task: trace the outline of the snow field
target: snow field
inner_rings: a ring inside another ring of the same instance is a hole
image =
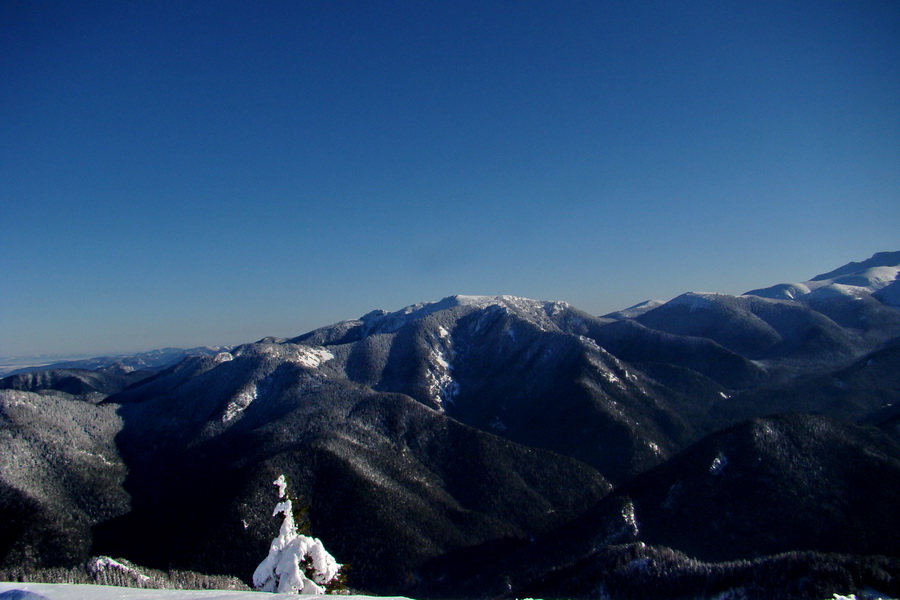
[[[82,584],[52,584],[0,582],[0,598],[4,593],[17,591],[26,592],[34,595],[22,594],[9,594],[9,599],[34,600],[38,599],[57,600],[280,600],[297,599],[298,595],[282,593],[270,593],[246,591],[208,590],[158,590]],[[335,596],[344,600],[410,600],[403,597],[379,597],[352,595]]]

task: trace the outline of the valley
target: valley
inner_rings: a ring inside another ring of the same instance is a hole
[[[890,252],[799,282],[752,291],[740,296],[695,292],[597,317],[565,303],[504,296],[453,296],[391,312],[377,311],[289,338],[269,338],[234,347],[160,351],[139,356],[56,365],[7,375],[0,383],[0,577],[78,567],[94,556],[121,557],[147,568],[229,576],[247,582],[280,524],[271,517],[271,482],[282,473],[308,505],[312,531],[350,571],[352,591],[426,598],[551,597],[675,598],[732,593],[741,598],[817,598],[871,588],[888,595],[900,596],[900,379],[900,252]]]

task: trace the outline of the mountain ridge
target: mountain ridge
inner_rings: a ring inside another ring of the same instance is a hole
[[[354,565],[351,583],[370,591],[447,597],[454,588],[445,574],[475,569],[489,589],[502,589],[504,561],[528,550],[534,539],[552,540],[560,556],[575,562],[603,546],[644,541],[720,560],[734,558],[689,545],[686,532],[641,517],[661,489],[698,468],[683,457],[761,422],[789,432],[839,430],[861,450],[843,451],[837,442],[790,446],[774,475],[797,510],[808,510],[838,530],[849,522],[860,523],[860,545],[804,547],[809,551],[896,552],[889,539],[900,539],[900,527],[888,514],[854,503],[849,515],[802,506],[804,485],[823,493],[815,480],[786,478],[799,464],[846,478],[858,460],[860,477],[883,477],[888,491],[898,482],[893,441],[900,438],[900,389],[893,374],[900,371],[900,310],[880,295],[893,284],[886,280],[896,253],[883,253],[827,273],[820,286],[872,280],[850,292],[795,299],[693,292],[598,317],[561,302],[506,296],[451,296],[390,312],[378,310],[289,338],[269,338],[229,348],[212,348],[140,371],[108,365],[98,369],[57,369],[0,378],[0,487],[0,567],[72,564],[94,552],[121,556],[153,568],[175,568],[249,576],[274,534],[269,508],[270,482],[282,472],[309,503],[314,532],[339,559]],[[737,532],[740,514],[763,536],[741,547],[735,556],[796,549],[797,543],[765,545],[766,527],[781,521],[767,506],[745,507],[732,501],[736,516],[714,502],[715,489],[699,482],[689,495],[721,532]],[[521,589],[562,565],[532,556],[514,578]],[[754,463],[734,456],[764,456],[765,448],[730,452],[724,473],[754,480]],[[35,469],[45,462],[55,493],[41,496]],[[704,457],[705,477],[724,482],[709,471],[716,457]],[[650,538],[627,534],[643,520]],[[578,522],[590,543],[566,531]],[[787,411],[808,413],[799,418],[772,416]],[[626,496],[631,496],[635,517],[629,522]],[[195,518],[199,505],[208,507],[205,520]],[[887,458],[872,463],[866,450]]]

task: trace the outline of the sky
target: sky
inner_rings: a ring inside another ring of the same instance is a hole
[[[109,353],[250,342],[266,336],[290,337],[377,309],[391,310],[456,294],[505,295],[564,301],[598,316],[651,298],[667,300],[689,290],[738,294],[782,282],[798,281],[900,246],[900,3],[893,1],[581,1],[405,0],[256,2],[223,0],[74,2],[9,0],[0,8],[0,355]]]

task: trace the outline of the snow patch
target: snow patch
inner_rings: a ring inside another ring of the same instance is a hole
[[[607,370],[602,372],[601,371],[601,375],[604,379],[610,383],[618,385],[621,387],[622,383],[620,379],[612,372]]]
[[[637,382],[638,378],[634,375],[629,373],[618,360],[603,349],[592,339],[583,336],[579,336],[581,343],[590,351],[587,357],[588,362],[596,371],[599,376],[607,382],[625,390],[625,382],[622,381],[622,377],[629,381]],[[609,363],[613,363],[611,367]]]
[[[863,287],[833,283],[833,284],[817,288],[809,293],[808,297],[814,299],[826,299],[841,298],[860,299],[871,294],[871,290]]]
[[[456,295],[438,301],[415,304],[392,313],[385,313],[381,311],[367,315],[362,319],[369,333],[390,333],[398,330],[408,323],[439,311],[462,307],[479,310],[491,310],[491,316],[496,316],[496,308],[519,316],[543,329],[555,327],[552,318],[569,309],[570,304],[560,301],[542,301],[507,295],[491,296],[467,295]],[[476,331],[487,323],[479,322]]]
[[[287,483],[284,475],[282,473],[273,483],[278,489],[278,498],[282,499],[286,497],[286,493]],[[277,510],[273,515],[277,514]]]
[[[847,298],[861,298],[874,294],[889,304],[895,304],[886,299],[892,297],[895,293],[888,288],[895,288],[900,276],[900,265],[883,265],[848,272],[843,268],[829,274],[825,277],[797,283],[781,284],[767,288],[749,291],[744,294],[767,298],[796,300],[807,296],[812,299]]]
[[[638,536],[639,530],[638,523],[636,518],[634,505],[632,501],[628,500],[622,509],[621,515],[625,523],[627,532],[634,536]]]
[[[727,295],[708,292],[691,292],[681,295],[671,300],[668,304],[684,306],[688,308],[691,313],[699,310],[712,308],[716,303],[716,299],[729,297]]]
[[[658,300],[648,300],[634,305],[622,310],[613,313],[609,313],[606,317],[625,319],[634,319],[664,304],[665,302]]]
[[[600,347],[594,339],[581,335],[579,335],[579,341],[587,348],[598,352],[602,351]]]
[[[292,362],[313,369],[318,368],[322,364],[334,358],[332,353],[323,347],[289,343],[257,343],[239,347],[232,355],[241,356],[245,355],[258,356]]]
[[[88,569],[92,574],[103,573],[110,570],[119,571],[131,577],[137,581],[149,581],[150,578],[132,567],[109,557],[104,556],[95,558],[88,566]]]
[[[287,600],[292,597],[285,594],[274,594],[262,596],[255,591],[215,590],[169,590],[130,588],[102,585],[33,583],[15,582],[0,582],[0,593],[11,592],[22,592],[35,594],[39,597],[51,600],[218,600]],[[339,597],[343,600],[409,600],[401,597],[382,597],[352,595]]]
[[[723,453],[719,453],[713,460],[710,465],[708,470],[711,475],[719,475],[724,469],[728,463],[727,458]]]
[[[322,347],[298,346],[293,361],[309,368],[318,368],[322,364],[336,358],[331,352]]]
[[[36,400],[40,397],[35,393],[18,390],[3,390],[0,396],[0,408],[5,409],[15,407],[22,407],[35,408],[33,405],[32,400]]]
[[[110,461],[105,457],[101,454],[88,451],[80,449],[78,449],[76,453],[87,456],[98,460],[105,465],[110,466],[116,466],[116,463]]]
[[[444,403],[452,403],[459,391],[459,386],[452,376],[452,361],[455,355],[450,334],[444,327],[440,326],[433,335],[432,346],[429,353],[426,377],[429,397],[443,409]]]
[[[227,423],[235,419],[257,399],[258,395],[258,389],[256,385],[252,384],[240,390],[228,404],[221,418],[222,423]]]
[[[220,352],[213,357],[213,361],[218,364],[225,362],[228,362],[234,360],[234,356],[229,352]]]
[[[312,595],[320,595],[325,593],[325,586],[337,576],[341,566],[325,548],[319,539],[304,535],[298,534],[293,516],[292,503],[291,499],[286,499],[276,505],[272,516],[284,515],[278,537],[272,540],[269,553],[256,569],[253,575],[254,586],[260,591]],[[286,484],[283,474],[273,484],[279,488],[279,499],[286,496]]]
[[[894,600],[892,596],[889,595],[867,587],[866,589],[862,590],[859,596],[855,594],[844,595],[837,593],[833,593],[833,600]]]

